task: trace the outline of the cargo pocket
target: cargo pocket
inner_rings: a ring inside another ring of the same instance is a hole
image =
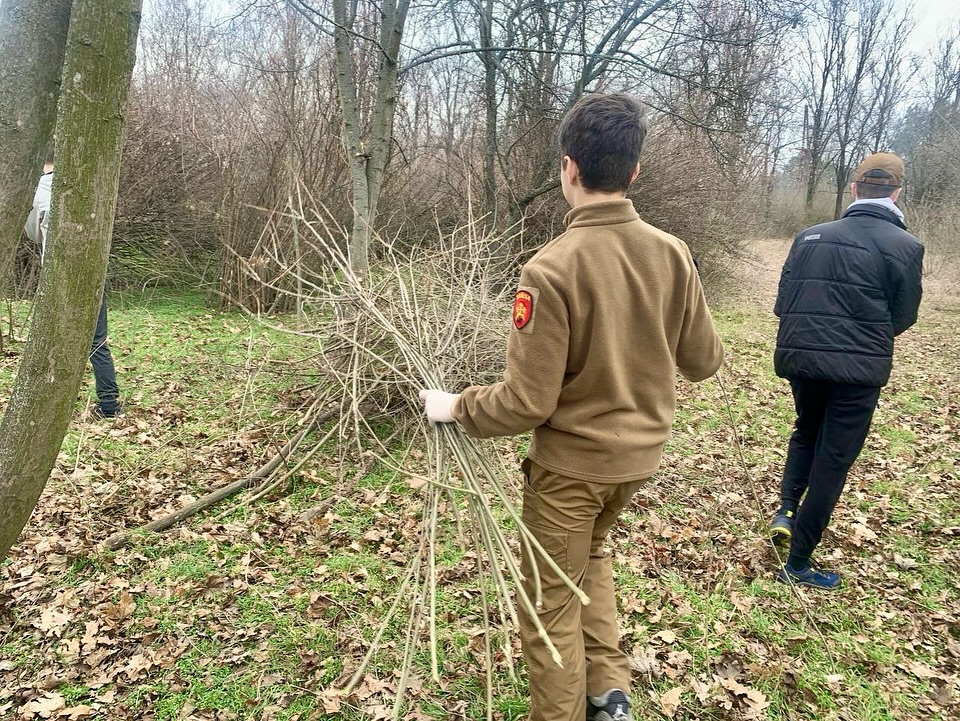
[[[542,604],[537,610],[539,614],[548,612],[565,604],[572,593],[560,577],[550,566],[531,542],[529,553],[523,552],[521,563],[521,571],[525,579],[524,586],[532,603],[536,604],[536,578],[539,574]],[[569,535],[564,529],[547,529],[528,522],[526,525],[552,560],[568,574],[568,551]]]

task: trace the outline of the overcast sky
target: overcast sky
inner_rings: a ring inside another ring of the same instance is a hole
[[[934,48],[938,38],[943,36],[950,27],[960,24],[960,0],[898,0],[898,4],[904,7],[913,6],[916,25],[910,44],[913,52],[922,54]],[[207,0],[207,7],[226,12],[232,3],[223,0]],[[145,14],[151,13],[153,8],[152,0],[142,0]]]
[[[960,2],[956,0],[912,0],[916,25],[910,44],[914,52],[921,53],[931,50],[935,47],[939,38],[944,36],[949,28],[960,23]],[[900,0],[905,7],[910,4],[910,0]]]
[[[898,0],[898,4],[904,7],[912,5],[916,26],[910,41],[911,51],[918,54],[924,54],[935,48],[939,38],[944,36],[951,27],[960,27],[960,0]],[[208,7],[225,10],[232,4],[224,0],[207,0]],[[144,15],[150,15],[153,9],[152,0],[143,0]],[[1,6],[4,0],[0,0]]]

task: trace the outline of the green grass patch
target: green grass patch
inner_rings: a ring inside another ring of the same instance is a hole
[[[279,333],[236,313],[211,310],[200,295],[159,290],[110,296],[111,338],[129,418],[116,424],[94,424],[79,407],[53,477],[22,540],[23,552],[3,564],[6,615],[0,617],[0,688],[26,688],[39,697],[49,669],[65,680],[54,688],[70,706],[94,703],[111,688],[117,695],[99,711],[106,718],[324,718],[360,721],[389,706],[407,636],[406,606],[389,625],[369,675],[338,712],[326,713],[324,692],[350,674],[374,637],[420,543],[423,507],[420,492],[392,468],[412,449],[391,446],[386,463],[340,464],[334,439],[276,496],[232,509],[239,496],[163,534],[144,534],[118,553],[101,552],[95,544],[120,528],[141,525],[255,469],[295,432],[297,416],[320,373],[309,365],[288,363],[316,351],[311,342]],[[744,697],[724,688],[718,679],[731,679],[762,694],[769,706],[755,718],[949,719],[951,710],[930,705],[931,673],[949,677],[946,627],[934,621],[960,606],[960,593],[951,560],[960,550],[960,497],[957,493],[957,439],[944,431],[958,412],[955,368],[928,355],[924,344],[938,346],[947,360],[958,356],[956,336],[933,322],[899,340],[897,368],[820,552],[823,563],[841,570],[849,586],[833,596],[803,590],[799,598],[773,581],[774,563],[764,539],[795,414],[789,387],[771,367],[776,318],[759,304],[727,303],[714,313],[729,354],[722,376],[746,460],[744,471],[718,382],[678,385],[679,407],[661,472],[642,488],[612,534],[624,646],[645,669],[634,677],[635,718],[661,719],[660,695],[683,687],[677,718],[730,720],[751,714]],[[410,708],[435,719],[485,717],[481,590],[493,591],[491,579],[479,580],[472,537],[460,538],[444,505],[435,553],[443,568],[437,594],[441,684],[431,681],[426,627],[419,630]],[[530,711],[524,670],[515,645],[518,679],[508,675],[501,641],[517,639],[492,613],[495,653],[493,706],[499,719],[520,720]],[[80,642],[95,619],[99,647],[112,652],[95,669],[109,678],[102,687],[70,670],[91,657]],[[489,447],[510,462],[526,453],[529,436]],[[155,657],[156,663],[133,681],[124,676],[130,662]],[[376,438],[392,445],[399,421],[375,426]],[[0,393],[10,385],[16,356],[0,364]],[[508,492],[518,499],[523,484],[518,470]],[[514,526],[500,508],[504,533],[513,538]],[[90,377],[81,401],[93,398]]]

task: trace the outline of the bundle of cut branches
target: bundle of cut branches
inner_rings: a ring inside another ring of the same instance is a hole
[[[466,435],[457,424],[428,425],[416,397],[420,388],[460,389],[472,383],[488,384],[501,378],[512,283],[498,270],[508,266],[491,251],[502,246],[498,239],[479,235],[475,221],[438,238],[431,246],[405,247],[379,238],[368,277],[355,276],[342,242],[343,234],[316,203],[295,213],[312,256],[328,258],[329,266],[321,269],[286,267],[305,294],[300,304],[321,320],[311,327],[288,330],[317,337],[321,370],[340,391],[341,416],[336,427],[342,452],[374,450],[380,462],[415,483],[422,494],[420,538],[397,593],[366,653],[344,690],[348,692],[362,679],[388,628],[406,614],[406,634],[393,717],[403,714],[405,689],[418,643],[429,643],[432,676],[439,682],[437,594],[439,534],[454,524],[438,524],[438,517],[455,518],[457,531],[475,551],[485,633],[487,696],[487,718],[492,719],[493,653],[492,617],[504,631],[517,626],[517,604],[521,605],[559,665],[560,657],[535,613],[541,597],[538,563],[563,574],[524,524],[509,488],[516,474],[485,446]],[[520,544],[536,562],[527,594],[506,525],[515,526]],[[378,436],[375,426],[388,414],[397,433],[386,442]],[[511,674],[513,670],[509,633],[496,635]],[[590,601],[576,585],[564,576],[570,589],[585,604]]]

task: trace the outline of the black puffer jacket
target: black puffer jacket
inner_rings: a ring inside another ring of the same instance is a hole
[[[854,204],[839,220],[810,227],[797,236],[783,268],[774,312],[780,319],[774,363],[777,375],[878,387],[886,385],[892,366],[894,337],[915,323],[921,296],[921,276],[924,248],[892,211],[878,204]]]

